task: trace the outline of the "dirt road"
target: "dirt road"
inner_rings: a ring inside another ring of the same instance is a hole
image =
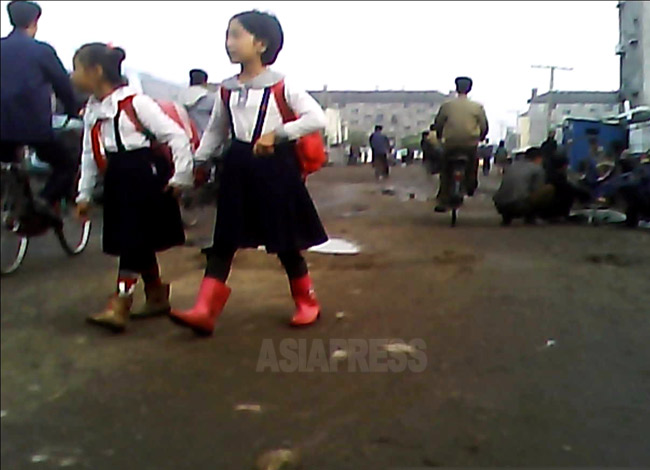
[[[650,400],[650,240],[648,233],[608,227],[555,226],[502,228],[489,200],[497,177],[484,180],[477,196],[465,205],[456,229],[449,228],[449,215],[433,214],[433,187],[418,166],[394,171],[395,196],[381,195],[369,168],[327,168],[310,180],[310,187],[330,235],[357,241],[364,249],[357,257],[332,257],[310,254],[308,258],[324,310],[322,320],[314,327],[296,331],[285,326],[293,310],[286,280],[277,260],[255,250],[238,254],[230,284],[234,292],[212,339],[198,339],[163,318],[133,323],[127,333],[117,337],[83,324],[85,315],[101,308],[113,284],[115,261],[101,255],[96,232],[88,252],[76,259],[67,259],[45,239],[17,275],[2,280],[1,467],[12,470],[69,468],[108,470],[250,469],[260,454],[278,448],[298,449],[304,469],[365,469],[512,466],[650,466]],[[307,346],[332,340],[391,340],[422,340],[426,345],[426,366],[423,372],[294,372],[256,372],[263,340],[305,339]],[[162,256],[164,276],[173,281],[173,304],[189,307],[201,278],[203,262],[195,247],[186,247]],[[199,240],[209,236],[209,221],[192,235]],[[235,411],[240,404],[259,404],[261,411]]]

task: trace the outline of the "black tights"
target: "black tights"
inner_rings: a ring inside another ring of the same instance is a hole
[[[207,265],[205,275],[207,277],[213,278],[225,283],[229,276],[236,250],[211,248],[205,251],[207,258]],[[278,253],[278,256],[290,280],[298,279],[303,277],[308,274],[308,270],[306,262],[304,258],[299,251]]]
[[[128,253],[122,254],[119,259],[119,277],[138,275],[141,275],[145,284],[150,284],[159,281],[160,272],[155,251],[147,251],[149,252]]]

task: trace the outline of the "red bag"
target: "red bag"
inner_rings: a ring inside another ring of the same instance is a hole
[[[304,179],[309,175],[321,169],[327,162],[328,158],[324,142],[320,132],[314,132],[298,139],[295,149]],[[285,93],[285,85],[283,79],[281,81],[272,86],[271,89],[278,107],[284,123],[293,122],[299,118],[290,107],[286,100]]]
[[[118,107],[119,111],[124,112],[134,125],[137,131],[145,135],[151,141],[151,149],[157,157],[164,158],[171,166],[173,173],[173,156],[171,150],[168,145],[160,142],[156,139],[154,134],[145,127],[137,116],[133,104],[133,100],[136,95],[132,95],[125,98],[118,103]],[[198,130],[185,109],[173,102],[165,101],[156,101],[164,113],[177,123],[186,133],[190,141],[193,153],[198,148],[200,141]],[[104,173],[106,166],[106,157],[101,153],[100,140],[100,129],[102,121],[97,121],[91,131],[91,139],[94,158],[100,173]]]

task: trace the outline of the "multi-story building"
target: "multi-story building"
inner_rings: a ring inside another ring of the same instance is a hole
[[[618,5],[619,13],[619,41],[616,51],[620,58],[620,73],[621,101],[629,101],[631,109],[640,106],[650,106],[650,2],[644,1],[619,1]]]
[[[537,90],[533,90],[533,94],[529,102],[529,109],[524,115],[520,116],[520,127],[519,131],[522,136],[522,146],[541,144],[546,138],[549,127],[555,129],[561,128],[563,121],[567,118],[582,118],[599,120],[604,118],[611,117],[618,114],[620,106],[619,92],[563,91],[556,91],[538,95]],[[552,105],[550,124],[548,120],[548,111],[549,99]],[[523,138],[526,133],[527,139]]]
[[[325,89],[321,91],[311,91],[311,95],[325,108],[339,109],[342,120],[351,132],[371,133],[375,125],[383,125],[385,134],[394,139],[399,144],[400,140],[408,136],[418,135],[431,125],[440,107],[450,96],[434,91],[329,91]]]

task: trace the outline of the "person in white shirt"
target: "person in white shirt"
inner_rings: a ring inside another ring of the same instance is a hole
[[[205,71],[198,69],[194,69],[190,71],[190,87],[182,92],[179,100],[187,111],[190,117],[196,125],[202,137],[210,118],[216,99],[216,94],[208,89],[208,75]]]
[[[229,22],[226,45],[231,62],[241,64],[241,73],[223,82],[221,94],[215,105],[211,118],[196,155],[198,161],[205,160],[230,137],[231,142],[224,159],[213,244],[207,251],[207,266],[195,306],[189,311],[171,311],[172,320],[202,335],[210,335],[230,295],[230,288],[225,285],[237,249],[265,246],[267,252],[278,255],[287,273],[296,308],[291,325],[302,326],[314,323],[320,315],[320,307],[315,295],[302,250],[324,243],[328,238],[302,178],[294,146],[297,139],[325,128],[326,122],[324,112],[313,98],[304,91],[284,81],[284,77],[268,68],[276,59],[283,45],[283,31],[276,17],[265,13],[251,11],[235,15]],[[284,124],[279,110],[285,101],[298,117],[295,121]],[[279,84],[284,87],[284,94],[275,95]]]
[[[88,318],[89,322],[120,332],[125,329],[132,305],[134,288],[139,276],[143,278],[147,300],[145,312],[169,311],[169,285],[161,283],[156,253],[184,243],[185,237],[177,197],[180,188],[191,186],[193,182],[193,157],[187,135],[150,97],[137,93],[125,84],[121,74],[121,64],[125,57],[124,50],[101,43],[91,43],[81,47],[75,54],[73,80],[79,89],[92,94],[85,108],[81,175],[78,188],[77,211],[80,217],[86,217],[98,173],[102,172],[104,177],[102,250],[107,254],[119,257],[119,271],[116,291],[105,310]],[[152,149],[153,140],[169,146],[173,157],[173,163]]]

